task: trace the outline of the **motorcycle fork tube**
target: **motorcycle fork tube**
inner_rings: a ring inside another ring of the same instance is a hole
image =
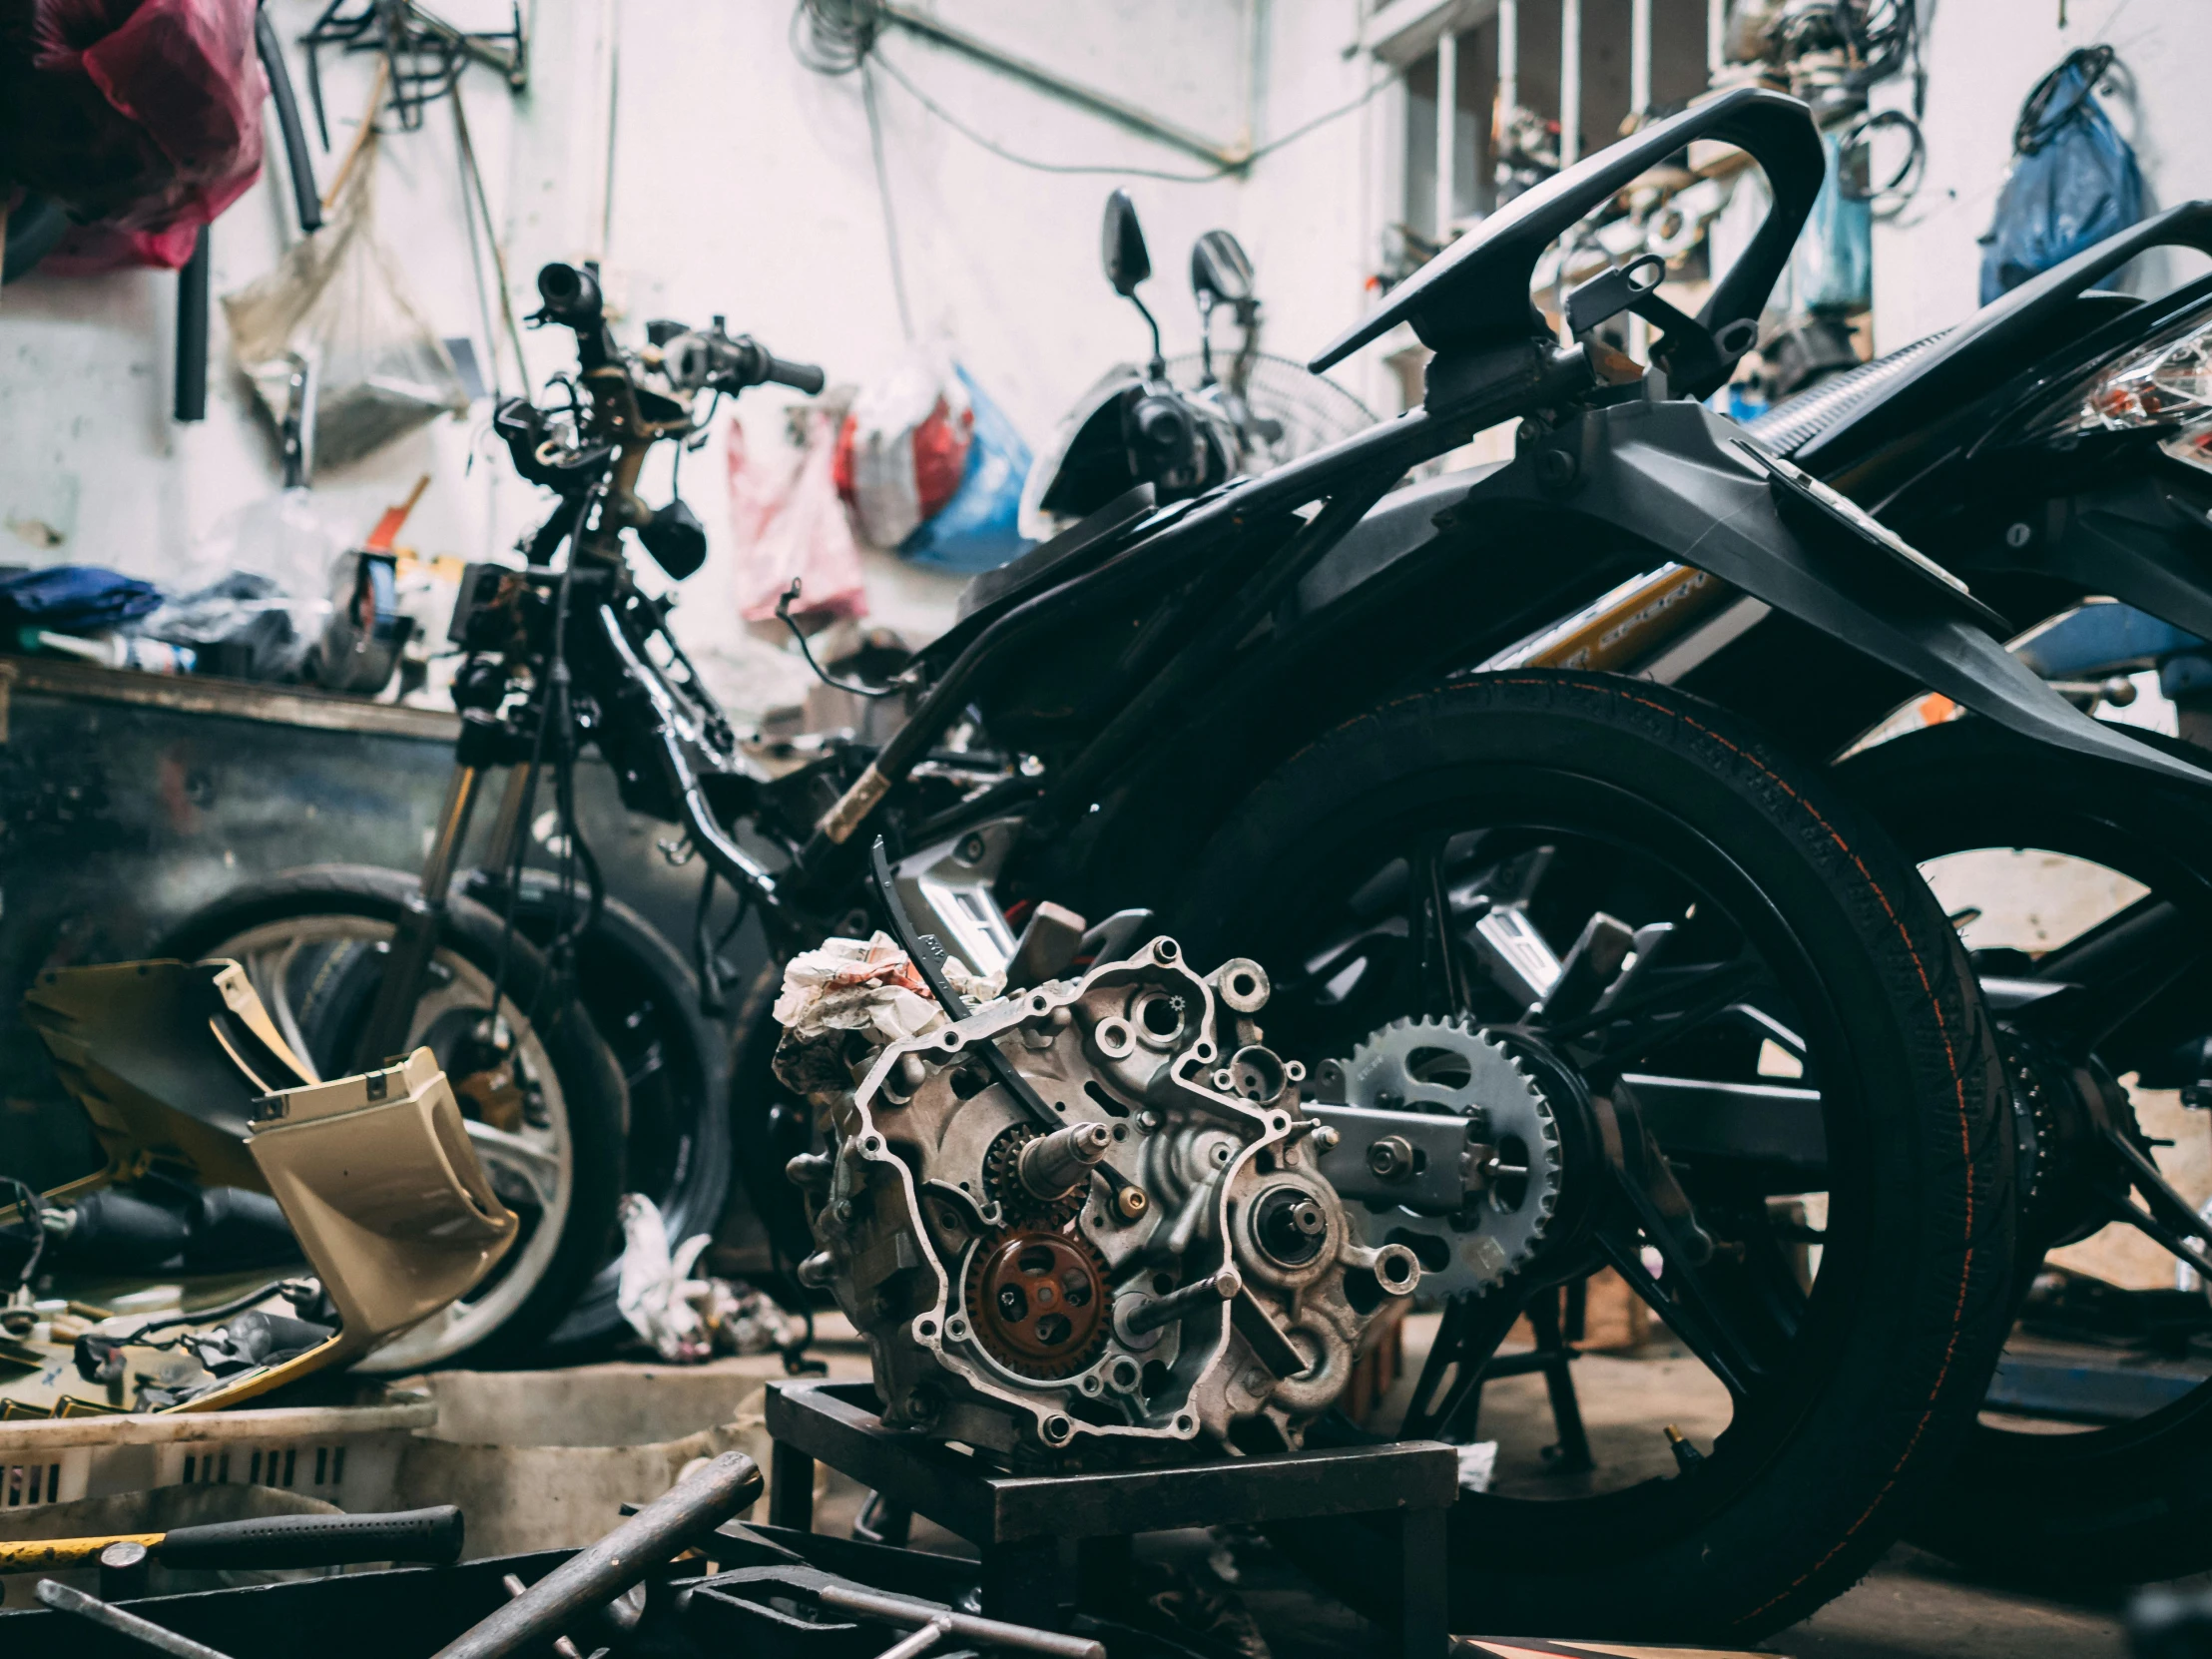
[[[524,762],[510,767],[480,867],[503,885],[513,874],[513,864],[523,831],[522,817],[531,794],[531,786],[535,771],[533,764]]]
[[[366,1070],[402,1051],[442,929],[452,877],[482,783],[482,769],[465,763],[455,768],[434,831],[417,893],[409,895],[396,926],[372,1008],[355,1050],[355,1069]]]

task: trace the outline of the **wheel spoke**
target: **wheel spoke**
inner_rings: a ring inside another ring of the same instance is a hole
[[[1645,985],[1578,1018],[1555,1024],[1535,1023],[1549,1041],[1570,1046],[1587,1070],[1619,1070],[1664,1042],[1684,1034],[1740,1003],[1765,974],[1758,957],[1747,947],[1731,960],[1694,967],[1659,968],[1643,978]]]
[[[2141,1210],[2122,1199],[2115,1202],[2118,1218],[2134,1226],[2202,1274],[2212,1277],[2212,1224],[2167,1183],[2154,1161],[2116,1126],[2105,1129],[2105,1139],[2124,1166],[2130,1180],[2146,1202]]]
[[[464,1125],[473,1148],[496,1194],[506,1203],[519,1202],[548,1212],[555,1206],[559,1179],[559,1160],[555,1154],[528,1139],[472,1119]]]
[[[1398,1431],[1400,1440],[1431,1437],[1448,1424],[1480,1382],[1483,1370],[1521,1314],[1522,1298],[1501,1287],[1480,1298],[1462,1294],[1447,1300],[1441,1321]]]
[[[1616,1272],[1739,1400],[1747,1397],[1762,1370],[1704,1285],[1699,1272],[1662,1224],[1648,1234],[1624,1226],[1600,1229],[1597,1242]],[[1642,1244],[1648,1240],[1661,1254],[1670,1291],[1651,1275],[1642,1258]]]

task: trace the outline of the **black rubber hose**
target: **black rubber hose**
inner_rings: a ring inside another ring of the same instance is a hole
[[[279,126],[301,233],[310,234],[323,227],[322,211],[293,86],[279,40],[265,5],[257,9],[256,32],[257,50],[267,77]]]
[[[179,273],[174,415],[179,422],[200,422],[206,419],[209,351],[210,263],[213,227],[202,227],[192,255]]]

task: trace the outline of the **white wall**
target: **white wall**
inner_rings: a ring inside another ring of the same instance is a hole
[[[535,305],[531,276],[542,260],[604,256],[607,284],[633,331],[649,316],[725,314],[787,356],[823,361],[835,379],[865,383],[903,350],[859,81],[812,75],[793,58],[789,0],[563,0],[539,5],[531,90],[519,100],[481,70],[463,83],[519,309]],[[1158,275],[1145,290],[1174,352],[1196,344],[1185,267],[1196,234],[1224,224],[1245,239],[1259,268],[1272,348],[1302,357],[1359,314],[1381,215],[1374,180],[1388,100],[1379,99],[1236,178],[1192,186],[1130,176],[1033,173],[985,152],[878,77],[885,152],[917,331],[943,335],[1034,446],[1097,373],[1144,348],[1142,321],[1107,289],[1097,270],[1097,222],[1107,190],[1125,183],[1142,210]],[[275,444],[232,371],[218,307],[209,420],[194,428],[170,420],[175,277],[131,271],[93,278],[28,278],[0,296],[0,520],[49,525],[66,539],[49,551],[0,530],[0,563],[69,558],[161,579],[222,514],[276,487]],[[1356,96],[1375,70],[1345,50],[1357,35],[1359,0],[1090,0],[1081,6],[946,0],[939,13],[979,36],[1226,142],[1281,133]],[[314,498],[333,525],[356,537],[425,470],[435,481],[403,538],[425,552],[480,558],[507,547],[539,506],[485,441],[483,403],[468,424],[442,421],[345,471],[322,471]],[[1010,149],[1041,160],[1198,174],[1204,163],[896,30],[881,50],[940,105]],[[387,138],[378,182],[380,228],[437,333],[483,338],[466,245],[450,112],[433,108],[425,130]],[[285,242],[291,213],[272,123],[270,169],[215,230],[214,287],[224,293],[270,269]],[[696,646],[735,637],[719,444],[688,462],[684,483],[716,546],[678,625]],[[911,580],[883,563],[876,611],[923,626],[942,609],[948,583]],[[368,62],[324,60],[334,149],[342,149],[367,92]],[[602,247],[610,38],[619,46],[614,215]],[[563,365],[557,330],[524,336],[537,379]],[[287,41],[320,9],[320,0],[270,0]],[[771,433],[778,393],[749,394],[748,431]],[[1380,399],[1383,371],[1367,364],[1355,388]],[[327,186],[336,156],[316,158]]]
[[[2133,144],[2145,178],[2149,211],[2212,194],[2212,128],[2204,120],[2203,65],[2212,59],[2212,4],[2194,0],[1921,0],[1923,15],[1933,17],[1925,53],[1930,83],[1924,127],[1928,150],[1928,176],[1905,215],[1875,229],[1875,348],[1888,351],[1964,318],[1976,305],[1981,236],[1987,231],[2010,159],[2011,137],[2021,103],[2038,80],[2074,48],[2109,43],[2133,83],[2134,97],[2103,100],[2120,130]],[[2169,261],[2133,275],[2135,287],[2163,287],[2196,268]],[[1901,78],[1882,87],[1877,102],[1907,107],[1910,87]]]

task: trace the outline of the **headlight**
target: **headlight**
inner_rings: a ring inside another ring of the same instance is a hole
[[[2195,310],[2146,343],[2096,369],[2059,396],[2029,428],[2028,437],[2063,444],[2081,434],[2105,431],[2169,429],[2159,446],[2173,457],[2212,471],[2212,320]]]

